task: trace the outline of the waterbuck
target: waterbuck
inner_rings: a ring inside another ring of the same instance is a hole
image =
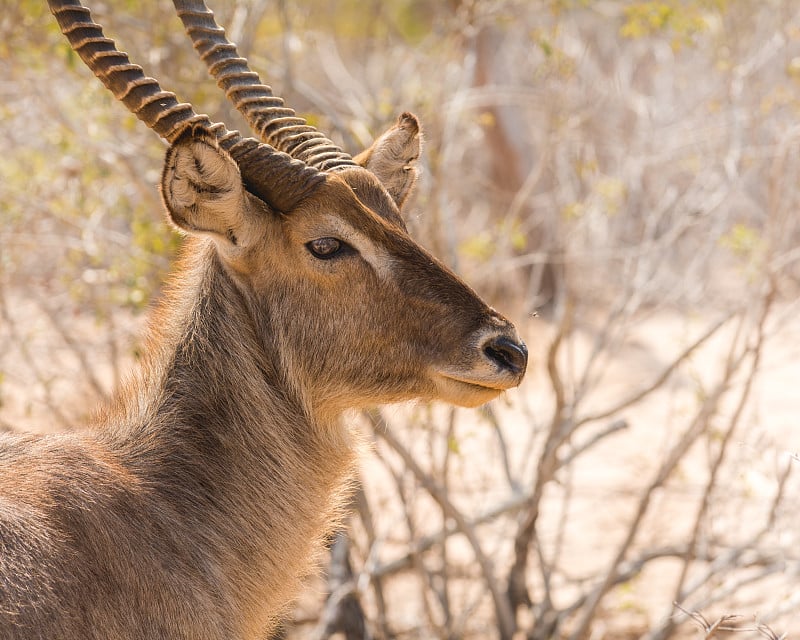
[[[247,67],[201,3],[176,2],[181,18],[217,80],[263,140],[244,139],[180,103],[120,52],[77,2],[50,0],[51,8],[73,48],[109,89],[145,123],[170,142],[160,187],[169,220],[188,236],[170,287],[152,317],[143,362],[85,430],[53,435],[2,434],[0,441],[0,639],[264,639],[294,595],[324,536],[335,526],[355,464],[355,440],[340,417],[346,409],[416,398],[439,399],[467,407],[483,403],[521,382],[527,363],[527,352],[511,323],[485,304],[468,286],[409,237],[399,210],[414,183],[421,134],[416,117],[405,113],[357,162],[296,116]]]

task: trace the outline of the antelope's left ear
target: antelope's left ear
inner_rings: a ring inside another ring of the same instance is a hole
[[[422,133],[418,119],[412,113],[406,112],[400,115],[395,125],[383,134],[366,150],[356,156],[354,161],[374,174],[384,186],[400,210],[413,189],[419,173],[417,164],[422,144]]]

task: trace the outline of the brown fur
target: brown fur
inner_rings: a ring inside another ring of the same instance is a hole
[[[418,170],[416,163],[421,153],[422,141],[421,127],[415,115],[404,111],[392,127],[374,141],[370,148],[357,155],[354,159],[356,163],[367,169],[377,177],[399,208],[402,208],[415,185],[418,177]]]
[[[300,580],[312,567],[321,540],[336,525],[359,447],[340,417],[345,409],[421,397],[474,406],[519,383],[524,372],[524,348],[511,325],[407,235],[396,204],[372,174],[359,167],[318,179],[291,212],[281,213],[246,189],[235,162],[199,129],[180,138],[168,153],[162,188],[171,221],[193,235],[187,242],[168,291],[152,318],[144,363],[85,431],[47,436],[0,435],[0,637],[4,640],[61,639],[262,639],[297,592]],[[329,261],[314,256],[307,243],[318,238],[338,238],[349,248]],[[512,366],[486,348],[502,339],[517,345]]]

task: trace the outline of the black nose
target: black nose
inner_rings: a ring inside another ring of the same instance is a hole
[[[509,371],[515,374],[519,374],[525,371],[527,364],[528,355],[527,348],[522,341],[518,343],[504,336],[500,336],[492,339],[487,342],[483,348],[484,354],[501,368]]]

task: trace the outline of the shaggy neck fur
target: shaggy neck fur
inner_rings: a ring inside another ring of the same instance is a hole
[[[238,637],[261,637],[296,593],[301,578],[310,569],[322,539],[335,525],[354,463],[354,448],[337,417],[312,416],[283,373],[272,336],[256,331],[250,303],[220,265],[209,245],[203,249],[193,242],[182,265],[178,272],[182,282],[170,293],[153,318],[151,360],[104,420],[110,431],[110,446],[119,450],[120,459],[149,491],[156,517],[169,520],[165,524],[186,536],[184,551],[216,592],[217,607],[227,621],[242,621],[242,627],[228,629]]]

